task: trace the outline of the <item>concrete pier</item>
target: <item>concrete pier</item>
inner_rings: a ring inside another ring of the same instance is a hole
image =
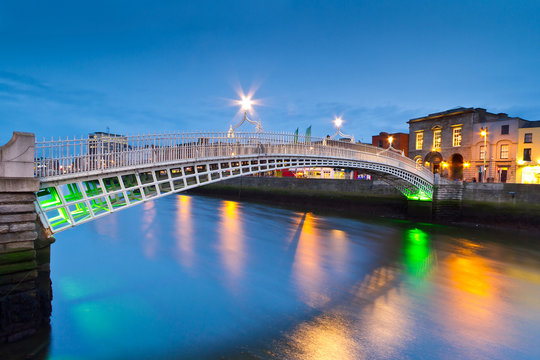
[[[39,180],[33,177],[35,135],[26,133],[14,133],[12,139],[4,146],[0,147],[0,344],[19,340],[35,333],[49,322],[52,294],[50,275],[50,245],[54,240],[47,237],[44,233],[35,208],[36,193],[39,189]]]

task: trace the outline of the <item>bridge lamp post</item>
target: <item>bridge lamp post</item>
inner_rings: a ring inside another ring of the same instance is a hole
[[[483,173],[482,182],[486,183],[486,167],[487,147],[487,127],[485,128],[482,127],[481,130],[481,136],[484,137],[484,154],[483,168],[482,175]]]
[[[337,137],[338,135],[342,137],[342,138],[346,138],[350,140],[350,142],[354,143],[354,136],[350,135],[347,135],[341,132],[341,126],[343,123],[343,119],[340,117],[335,117],[334,122],[335,127],[336,125],[337,130],[335,134],[330,137],[330,139],[333,139]]]
[[[338,132],[340,131],[340,128],[343,122],[343,121],[341,117],[337,117],[334,119],[334,123],[336,127]]]
[[[243,117],[241,121],[237,124],[233,126],[232,123],[229,129],[227,135],[228,138],[234,138],[234,131],[238,128],[245,122],[250,124],[255,125],[257,133],[262,133],[263,131],[262,125],[260,120],[258,121],[253,120],[248,117],[248,113],[252,110],[253,105],[255,105],[255,101],[249,96],[242,96],[240,100],[235,102],[240,105],[243,112]]]
[[[393,138],[393,136],[389,136],[388,140],[389,144],[389,148],[392,148]]]

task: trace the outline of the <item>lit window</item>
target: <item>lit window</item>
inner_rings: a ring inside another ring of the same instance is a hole
[[[434,130],[433,133],[433,148],[438,149],[441,147],[441,131],[440,129],[438,130]]]
[[[453,128],[453,147],[457,147],[461,146],[462,134],[461,136],[462,130],[462,128],[460,127],[457,127]]]
[[[531,161],[531,148],[525,148],[524,150],[523,157],[523,161]]]
[[[500,148],[500,159],[508,159],[509,153],[509,145],[507,144],[502,144]]]
[[[524,137],[524,143],[532,143],[532,133],[526,133]]]
[[[484,160],[485,158],[485,146],[480,146],[480,160]]]
[[[422,150],[423,146],[423,134],[422,132],[418,132],[417,134],[416,132],[416,150]]]

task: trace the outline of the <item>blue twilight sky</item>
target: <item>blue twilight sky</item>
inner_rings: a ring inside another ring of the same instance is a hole
[[[124,133],[182,130],[225,130],[236,120],[237,108],[229,105],[239,89],[257,89],[255,97],[265,103],[256,110],[266,130],[291,131],[313,125],[313,135],[323,136],[333,132],[331,121],[335,115],[344,115],[344,132],[354,134],[357,140],[368,141],[380,131],[407,131],[407,119],[459,106],[484,107],[493,112],[504,112],[531,120],[540,120],[540,0],[445,1],[391,0],[361,1],[233,1],[206,0],[188,1],[19,1],[2,0],[0,6],[0,143],[6,143],[14,130],[35,132],[38,137],[83,135],[109,127],[111,132]]]

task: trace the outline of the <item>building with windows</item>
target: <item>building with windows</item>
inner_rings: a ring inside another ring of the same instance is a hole
[[[530,121],[522,126],[519,130],[518,146],[517,153],[517,177],[516,182],[520,183],[535,184],[540,184],[540,121]]]
[[[88,134],[89,142],[89,154],[102,154],[118,152],[124,150],[128,148],[128,141],[126,136],[122,135],[115,134],[103,132],[96,132]]]
[[[405,156],[408,156],[409,140],[409,134],[403,133],[394,133],[390,134],[385,132],[380,132],[379,135],[372,136],[372,143],[371,145],[385,149],[389,148],[390,143],[390,139],[392,139],[391,143],[393,148],[397,150],[403,150]]]
[[[409,120],[409,157],[415,160],[420,165],[430,168],[433,172],[454,180],[500,182],[516,182],[516,158],[519,128],[530,122],[518,117],[510,117],[505,113],[493,114],[481,108],[465,108],[461,107]]]

